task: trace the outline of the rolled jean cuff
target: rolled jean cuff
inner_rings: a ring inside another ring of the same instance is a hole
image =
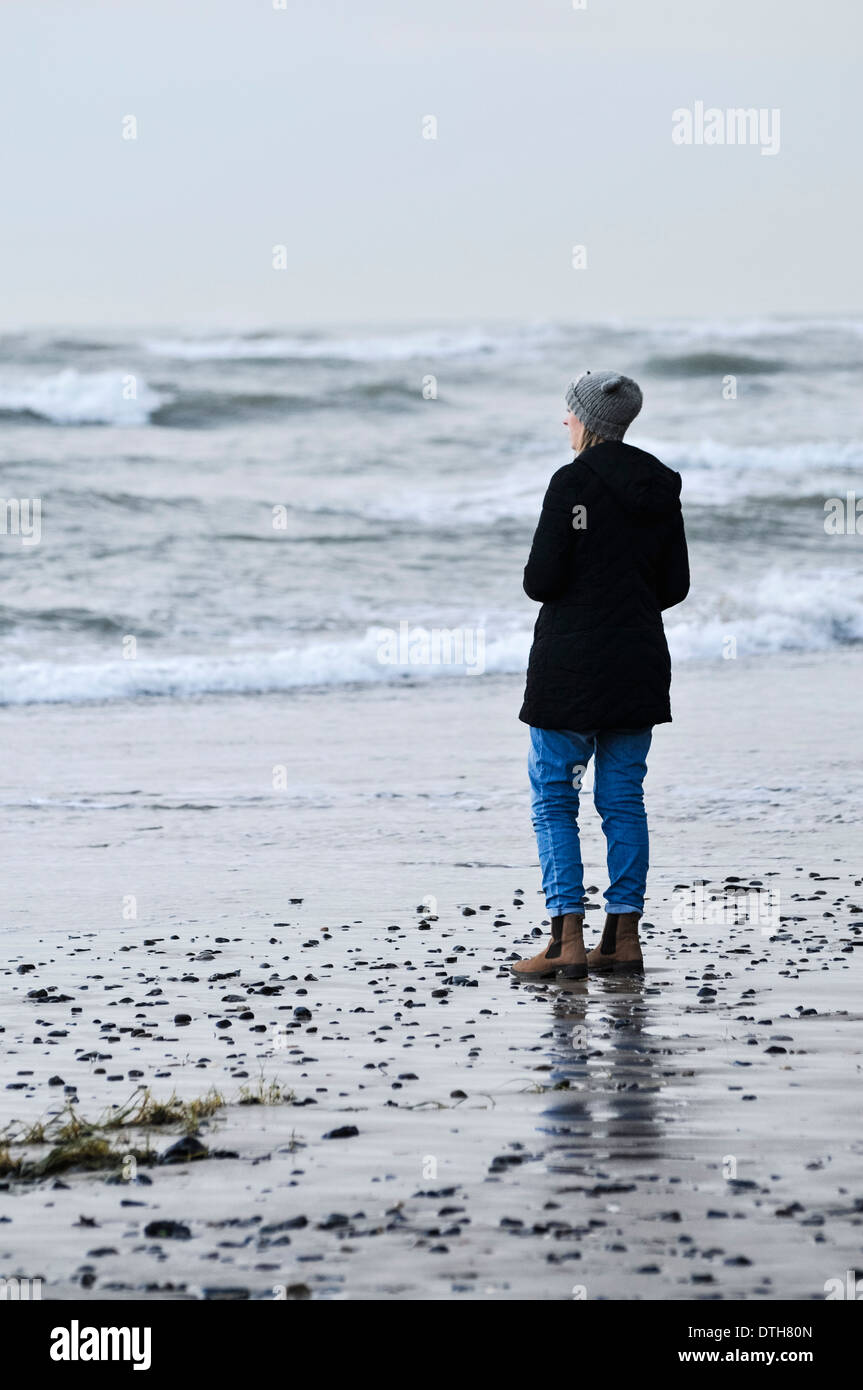
[[[635,906],[628,904],[623,904],[608,902],[606,904],[606,912],[610,915],[618,915],[623,914],[636,913],[640,916],[643,912],[643,906]]]
[[[548,902],[546,904],[546,911],[551,917],[573,914],[583,916],[585,913],[585,901],[578,905],[558,906]]]

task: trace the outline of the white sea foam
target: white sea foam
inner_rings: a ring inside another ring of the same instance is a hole
[[[863,576],[841,569],[804,572],[773,568],[751,586],[733,586],[712,596],[713,612],[704,610],[699,616],[677,620],[669,613],[666,628],[672,660],[721,658],[729,638],[734,638],[737,656],[761,655],[782,651],[816,651],[863,642]]]
[[[457,357],[480,357],[547,343],[561,331],[550,326],[539,325],[511,333],[496,334],[479,328],[447,331],[408,332],[357,337],[240,336],[149,339],[144,346],[151,355],[189,361],[308,359],[323,361],[336,359],[369,363]]]
[[[177,656],[158,661],[104,661],[75,664],[33,662],[0,670],[0,705],[129,699],[141,696],[188,697],[203,694],[272,692],[305,688],[340,686],[468,674],[466,665],[392,665],[379,661],[380,641],[379,630],[370,628],[362,638],[310,643],[270,653],[251,653],[236,657]],[[523,667],[529,648],[530,634],[526,631],[487,644],[485,670],[517,670]]]
[[[671,442],[633,437],[632,442],[661,458],[663,462],[675,468],[708,467],[723,468],[732,466],[792,473],[796,469],[863,465],[863,441],[802,441],[792,444],[740,444],[720,442],[708,437],[700,440]]]
[[[207,694],[259,693],[456,677],[480,678],[464,664],[391,665],[381,660],[380,629],[371,628],[361,637],[309,642],[274,652],[248,652],[238,656],[178,655],[159,661],[98,661],[85,663],[35,662],[0,669],[0,705],[130,699],[145,696],[184,698]],[[729,652],[728,638],[734,638],[737,658],[786,651],[819,651],[863,642],[863,578],[840,568],[802,573],[773,569],[756,583],[731,586],[713,596],[710,608],[699,608],[692,617],[667,615],[666,629],[673,661],[720,660]],[[532,638],[530,626],[497,632],[484,631],[483,674],[520,674],[525,668]]]
[[[122,371],[80,372],[72,367],[50,375],[0,380],[0,412],[28,413],[52,423],[67,425],[99,424],[133,426],[146,424],[154,411],[167,400],[142,380]]]
[[[668,466],[679,471],[683,478],[683,502],[720,505],[748,498],[756,499],[769,496],[804,497],[822,493],[826,495],[846,486],[851,471],[863,468],[863,444],[859,441],[802,441],[791,444],[733,444],[706,438],[692,442],[680,441],[671,442],[633,437],[632,442],[654,454]]]

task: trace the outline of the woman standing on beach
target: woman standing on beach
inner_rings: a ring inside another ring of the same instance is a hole
[[[648,832],[642,788],[653,725],[670,721],[670,660],[660,613],[683,600],[689,591],[688,556],[680,501],[681,477],[648,453],[622,442],[625,432],[642,407],[642,392],[634,380],[612,372],[584,372],[568,386],[565,422],[576,457],[551,477],[524,576],[524,592],[542,605],[536,625],[520,719],[530,725],[529,771],[533,817],[552,938],[540,953],[511,967],[517,978],[585,978],[589,971],[630,971],[644,968],[637,925],[643,911],[648,865]],[[606,839],[609,887],[605,895],[607,917],[600,943],[587,955],[583,940],[585,896],[577,820],[581,779],[594,756],[594,801]]]

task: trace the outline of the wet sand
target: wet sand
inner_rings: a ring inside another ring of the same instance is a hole
[[[835,690],[859,688],[862,662],[854,654],[684,669],[675,676],[675,726],[657,731],[647,784],[653,846],[644,979],[527,986],[509,976],[509,959],[535,950],[544,917],[525,791],[526,730],[516,722],[519,681],[440,682],[405,690],[2,711],[6,747],[16,750],[3,775],[6,858],[0,1124],[12,1136],[68,1104],[90,1121],[149,1086],[155,1097],[201,1098],[214,1086],[227,1104],[197,1130],[206,1157],[121,1171],[0,1178],[0,1277],[42,1278],[44,1298],[670,1299],[817,1299],[859,1264],[863,1225],[860,978],[863,763],[854,712],[834,713]],[[677,885],[734,880],[780,893],[779,923],[681,921]],[[601,838],[591,806],[582,814],[588,882],[601,890]],[[114,1136],[163,1153],[182,1136],[177,1127]],[[239,1104],[271,1084],[289,1095],[277,1104]],[[10,1157],[38,1163],[48,1145],[11,1146]],[[603,917],[594,891],[587,935],[593,941]]]

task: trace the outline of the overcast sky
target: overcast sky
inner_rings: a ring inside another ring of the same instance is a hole
[[[847,0],[588,0],[586,9],[556,0],[283,0],[140,0],[2,0],[0,7],[3,213],[0,232],[5,325],[52,324],[276,325],[440,319],[759,315],[766,312],[847,314],[863,309],[860,267],[863,4]],[[762,156],[759,146],[675,145],[671,113],[704,106],[780,109],[780,152]],[[272,248],[287,247],[287,269],[272,269]],[[587,268],[571,267],[575,245],[586,246]],[[422,120],[436,118],[438,139],[423,139]],[[122,139],[126,116],[137,121],[137,140]]]

